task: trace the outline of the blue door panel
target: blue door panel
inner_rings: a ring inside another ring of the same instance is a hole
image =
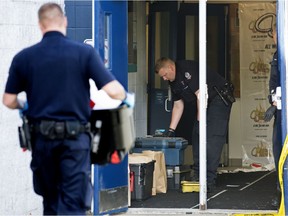
[[[104,30],[105,17],[109,16],[110,24],[110,29],[111,31],[109,35],[110,37],[109,43],[113,48],[110,54],[111,68],[109,68],[114,75],[117,79],[127,90],[128,80],[128,49],[127,51],[128,43],[128,38],[127,34],[128,24],[127,25],[128,19],[127,13],[128,9],[128,5],[126,1],[95,1],[95,42],[97,41],[98,44],[95,43],[95,47],[99,52],[101,56],[104,56],[104,50],[105,28]]]
[[[98,182],[96,183],[94,184],[98,184],[97,187],[99,190],[103,189],[114,188],[127,185],[128,181],[128,172],[127,167],[128,161],[128,157],[124,157],[126,158],[119,164],[109,164],[101,166],[95,166],[95,171],[94,169],[95,174],[99,174],[100,177]]]
[[[128,43],[127,28],[128,10],[126,1],[101,1],[95,0],[94,4],[95,16],[94,20],[95,24],[95,33],[94,37],[95,47],[104,61],[104,47],[105,33],[107,37],[107,31],[105,32],[105,17],[109,16],[109,61],[110,65],[108,69],[113,73],[118,81],[127,89],[128,77]],[[113,205],[111,202],[116,197],[111,197],[110,201],[103,204],[100,197],[108,191],[115,189],[116,192],[120,188],[128,188],[128,156],[126,156],[124,160],[119,164],[111,164],[100,166],[95,165],[94,168],[94,215],[122,212],[128,210],[128,193],[119,195],[122,199],[122,205]],[[82,43],[85,39],[92,39],[92,1],[79,1],[65,1],[65,12],[68,19],[68,23],[67,36]],[[112,204],[113,209],[103,210],[104,206],[108,205]]]
[[[107,62],[106,66],[115,76],[118,81],[127,89],[128,77],[128,37],[127,30],[128,26],[127,24],[128,14],[127,1],[99,1],[95,0],[94,4],[95,18],[94,34],[95,49],[98,51],[104,62]],[[125,158],[120,164],[110,164],[102,166],[94,165],[94,215],[126,211],[128,208],[128,158],[127,154]],[[106,192],[112,190],[114,194],[107,195],[113,208],[108,208],[108,210],[103,210],[103,206],[107,204],[101,202],[102,198]],[[115,204],[117,201],[122,200],[121,204]]]

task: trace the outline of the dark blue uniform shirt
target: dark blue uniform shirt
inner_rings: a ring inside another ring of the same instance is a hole
[[[5,91],[6,93],[17,94],[23,91],[27,92],[27,99],[29,107],[27,115],[32,120],[48,119],[53,120],[78,120],[83,123],[87,122],[90,116],[91,110],[89,106],[90,95],[89,88],[89,78],[93,79],[99,89],[109,82],[116,78],[106,70],[99,56],[91,46],[70,40],[61,33],[54,31],[45,33],[41,42],[23,50],[16,55],[13,60],[10,69]]]
[[[173,100],[176,101],[182,99],[187,102],[191,101],[196,100],[195,93],[199,88],[199,64],[197,61],[187,60],[180,60],[175,62],[176,68],[176,74],[174,82],[169,82],[171,88]],[[207,69],[207,76],[208,96],[209,96],[208,100],[210,101],[218,94],[212,87],[216,86],[220,89],[227,81],[221,76],[217,72]]]

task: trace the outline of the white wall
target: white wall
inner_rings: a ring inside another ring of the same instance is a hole
[[[30,152],[24,152],[20,149],[18,140],[17,127],[21,122],[17,111],[12,111],[3,106],[1,102],[0,105],[0,162],[0,215],[29,215],[42,214],[42,199],[34,193],[32,185],[32,173],[30,169],[30,164],[31,156]],[[1,101],[4,90],[10,64],[14,55],[23,48],[31,45],[41,40],[41,34],[38,28],[37,17],[37,12],[41,4],[48,1],[42,0],[1,0],[0,3],[0,54],[1,58],[0,71],[0,81]],[[53,1],[63,4],[64,0]]]
[[[241,112],[241,100],[238,98],[236,98],[236,102],[234,103],[233,104],[231,111],[229,126],[229,148],[229,159],[232,160],[238,160],[237,163],[241,162],[242,164],[242,141]],[[228,164],[231,166],[236,165],[242,165],[240,164],[234,164],[231,162],[233,164]]]
[[[129,91],[135,92],[135,96],[136,96],[134,113],[135,129],[136,137],[142,137],[147,135],[147,96],[146,89],[147,85],[146,72],[147,69],[146,64],[146,30],[145,1],[135,1],[136,6],[135,7],[136,11],[137,27],[136,31],[137,33],[137,72],[128,74],[128,87]]]

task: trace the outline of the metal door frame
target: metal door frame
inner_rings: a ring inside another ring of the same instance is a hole
[[[153,99],[150,95],[154,88],[155,84],[154,74],[155,58],[155,47],[154,43],[155,39],[155,28],[156,12],[169,12],[171,15],[171,26],[169,34],[170,41],[169,54],[168,58],[174,59],[176,58],[176,54],[177,40],[170,40],[173,38],[177,38],[177,9],[178,1],[160,1],[158,2],[154,2],[149,4],[149,12],[148,23],[149,27],[148,38],[149,38],[148,43],[148,82],[147,86],[148,102],[148,118],[147,129],[148,133],[152,134],[151,118]]]

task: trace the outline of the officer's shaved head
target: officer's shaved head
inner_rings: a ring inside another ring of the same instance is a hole
[[[175,64],[174,61],[173,61],[170,59],[166,57],[161,57],[163,58],[158,59],[155,64],[155,73],[158,74],[160,69],[167,66],[169,64],[175,65],[173,64]]]
[[[64,14],[61,8],[58,4],[54,3],[47,3],[43,5],[42,5],[39,10],[38,13],[38,18],[40,22],[44,20],[52,20],[56,18],[60,18],[64,16]]]
[[[67,21],[62,9],[59,4],[53,3],[46,3],[41,6],[38,11],[38,17],[40,26],[43,33],[50,30],[58,30],[62,32],[67,26]]]

